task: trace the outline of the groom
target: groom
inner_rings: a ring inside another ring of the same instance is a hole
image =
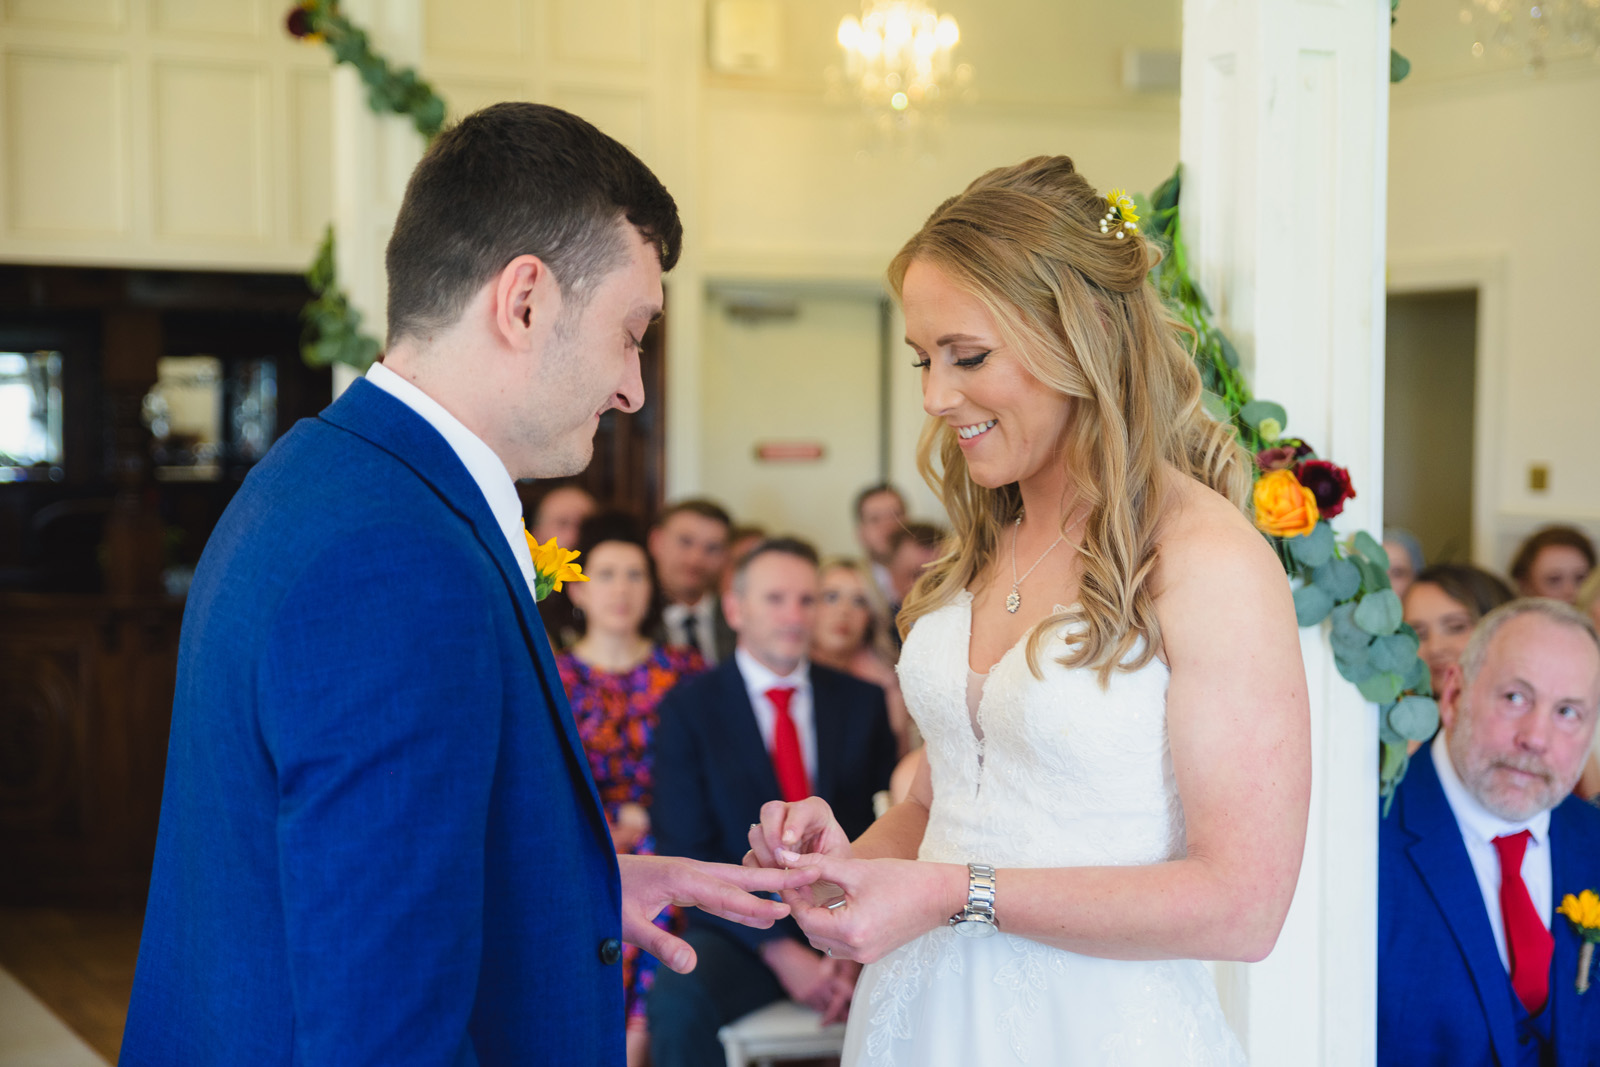
[[[209,540],[187,603],[158,848],[121,1058],[122,1064],[622,1064],[624,1026],[619,937],[636,942],[679,971],[694,966],[694,951],[650,921],[668,903],[695,905],[761,928],[788,913],[785,905],[749,895],[807,881],[804,876],[615,853],[531,593],[533,570],[513,478],[569,476],[588,465],[600,415],[642,405],[639,340],[662,306],[661,274],[677,260],[681,229],[673,199],[639,159],[580,119],[549,107],[503,103],[469,117],[437,139],[411,178],[388,249],[388,355],[318,418],[298,424],[248,478]]]

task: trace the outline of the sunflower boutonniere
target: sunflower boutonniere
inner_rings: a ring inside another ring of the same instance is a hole
[[[552,591],[561,592],[564,582],[580,582],[590,580],[582,572],[581,566],[575,562],[580,553],[575,550],[562,549],[553,536],[541,546],[531,533],[525,532],[535,569],[535,601],[543,601]]]

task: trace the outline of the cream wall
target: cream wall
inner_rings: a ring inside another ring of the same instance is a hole
[[[1402,5],[1394,44],[1416,62],[1415,75],[1392,91],[1388,228],[1391,288],[1459,288],[1463,282],[1487,287],[1480,301],[1477,502],[1473,556],[1478,563],[1503,570],[1518,538],[1543,521],[1576,520],[1600,534],[1600,348],[1592,322],[1600,284],[1600,204],[1591,192],[1600,169],[1600,66],[1590,62],[1559,64],[1543,77],[1528,76],[1512,58],[1476,63],[1470,57],[1471,36],[1450,18],[1430,24],[1426,5]],[[1541,493],[1528,489],[1528,466],[1549,465],[1549,489]]]

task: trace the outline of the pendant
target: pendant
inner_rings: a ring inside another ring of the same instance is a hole
[[[1006,610],[1010,613],[1014,614],[1019,610],[1020,604],[1020,594],[1017,588],[1014,587],[1007,597],[1005,603]]]

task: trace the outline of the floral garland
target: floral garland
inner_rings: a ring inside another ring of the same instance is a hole
[[[368,104],[375,113],[408,116],[415,128],[430,141],[443,127],[447,105],[434,89],[411,68],[395,69],[371,48],[369,36],[340,12],[336,0],[300,0],[286,16],[286,30],[299,40],[327,43],[337,62],[354,65],[368,89]],[[339,284],[334,256],[335,238],[331,224],[305,279],[316,296],[302,311],[303,331],[301,350],[304,363],[317,368],[339,362],[365,371],[382,349],[378,340],[360,330],[361,316]]]
[[[1211,309],[1190,273],[1180,214],[1181,167],[1137,208],[1148,217],[1151,234],[1167,252],[1151,273],[1152,282],[1183,325],[1193,332],[1193,354],[1202,374],[1206,410],[1231,427],[1239,441],[1255,456],[1254,523],[1273,545],[1289,577],[1298,583],[1293,593],[1298,625],[1309,628],[1331,619],[1330,637],[1338,670],[1368,701],[1378,704],[1382,757],[1379,778],[1386,809],[1408,764],[1408,741],[1425,741],[1438,729],[1439,719],[1426,665],[1419,657],[1416,631],[1403,622],[1402,606],[1387,577],[1388,559],[1382,545],[1363,530],[1341,544],[1329,523],[1356,494],[1346,469],[1319,458],[1305,440],[1285,435],[1289,416],[1280,404],[1254,398],[1240,370],[1238,354],[1224,333],[1210,320]]]

